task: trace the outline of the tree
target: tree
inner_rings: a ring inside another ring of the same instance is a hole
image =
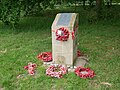
[[[89,5],[92,6],[94,4],[92,4],[94,0],[89,0]]]
[[[101,2],[103,1],[101,0],[96,0],[96,5],[97,9],[100,9],[101,8],[101,4],[103,4]]]
[[[106,0],[108,8],[110,6],[112,6],[112,0]]]
[[[102,0],[96,0],[96,10],[98,19],[100,19],[101,12],[102,6]]]
[[[21,16],[21,11],[24,11],[25,13],[25,15],[27,15],[34,12],[44,10],[50,5],[50,1],[48,0],[0,0],[0,19],[4,24],[8,25],[12,24],[13,28],[19,21]]]
[[[0,16],[2,17],[0,18],[2,21],[3,22],[8,25],[9,24],[11,23],[13,26],[19,21],[20,16],[20,12],[21,6],[20,8],[20,3],[17,2],[17,0],[1,0],[0,8],[1,14]]]

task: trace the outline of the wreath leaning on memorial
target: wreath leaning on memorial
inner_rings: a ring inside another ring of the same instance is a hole
[[[80,66],[75,69],[75,74],[81,78],[93,78],[95,75],[94,71],[89,68],[85,68]]]
[[[67,41],[69,37],[69,31],[65,28],[63,27],[56,30],[56,40],[63,41]]]
[[[52,65],[46,69],[46,75],[50,76],[51,77],[62,78],[64,74],[65,75],[67,72],[67,68],[65,66],[61,65]]]
[[[39,59],[45,61],[43,62],[48,62],[52,61],[52,52],[42,52],[44,53],[40,53],[37,57]],[[77,50],[77,55],[78,57],[82,55],[83,54],[79,51],[81,50]]]

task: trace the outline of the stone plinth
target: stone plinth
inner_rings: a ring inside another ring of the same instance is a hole
[[[69,65],[73,65],[74,62],[77,58],[77,40],[78,24],[78,14],[76,13],[60,13],[58,14],[57,14],[55,19],[52,25],[52,52],[53,62],[59,64]],[[67,41],[62,41],[56,40],[56,30],[58,30],[60,28],[63,27],[69,31],[69,37]],[[74,33],[74,35],[73,35],[72,33]],[[74,36],[74,38],[72,37]]]

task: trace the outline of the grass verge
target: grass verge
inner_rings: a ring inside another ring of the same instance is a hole
[[[54,16],[50,16],[52,17],[27,17],[23,19],[17,27],[16,29],[10,29],[12,28],[6,26],[0,25],[0,67],[1,65],[0,72],[0,79],[1,77],[0,85],[0,89],[11,90],[119,90],[120,86],[119,70],[120,70],[120,38],[120,30],[119,21],[114,21],[114,23],[104,22],[100,22],[92,24],[87,23],[83,25],[80,21],[79,29],[79,33],[78,37],[79,39],[79,43],[78,48],[83,52],[89,56],[90,60],[89,65],[88,63],[86,67],[90,67],[94,70],[96,74],[95,78],[91,79],[81,79],[78,77],[73,73],[69,73],[66,75],[61,79],[59,79],[51,78],[45,75],[45,67],[41,64],[43,63],[36,58],[36,57],[40,52],[47,51],[51,51],[51,44],[52,46],[51,39],[51,25],[54,18]],[[37,64],[38,66],[36,70],[37,70],[37,74],[33,77],[27,76],[27,72],[23,68],[24,66],[28,64],[28,62],[32,62]],[[23,75],[23,77],[18,79],[17,78],[18,75]]]

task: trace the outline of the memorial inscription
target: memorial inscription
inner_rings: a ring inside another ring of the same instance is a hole
[[[70,24],[71,16],[72,18],[72,13],[65,13],[61,14],[57,23],[57,25],[63,25],[68,26]]]

